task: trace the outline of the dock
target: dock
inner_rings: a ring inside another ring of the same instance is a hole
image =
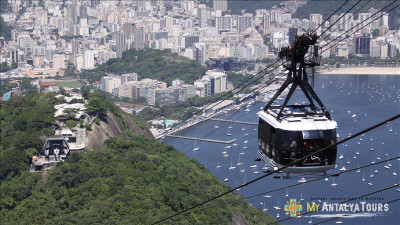
[[[210,118],[209,120],[224,122],[235,123],[241,124],[252,125],[258,125],[258,123],[252,122],[239,121],[229,120],[222,119],[216,118]]]
[[[185,136],[181,136],[169,134],[165,136],[168,137],[177,138],[193,140],[197,141],[201,141],[217,143],[224,144],[231,144],[237,140],[238,139],[233,139],[225,141],[220,140],[208,139],[192,137]]]

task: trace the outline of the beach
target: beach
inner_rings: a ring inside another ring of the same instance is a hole
[[[323,70],[317,72],[320,74],[341,74],[362,75],[400,75],[400,68],[396,67],[350,67],[348,68],[331,68],[328,70]]]

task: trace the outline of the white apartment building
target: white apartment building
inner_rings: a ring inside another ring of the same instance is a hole
[[[100,82],[101,84],[101,90],[102,90],[109,93],[113,93],[113,89],[118,88],[121,86],[121,78],[118,76],[105,76],[103,77],[102,77]]]

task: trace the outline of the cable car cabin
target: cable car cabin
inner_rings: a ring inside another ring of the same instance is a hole
[[[337,142],[336,132],[337,124],[334,120],[330,120],[321,115],[311,115],[303,114],[283,116],[279,122],[268,110],[258,112],[259,120],[258,135],[259,149],[259,153],[262,158],[273,166],[279,168],[297,160],[305,156],[332,144]],[[314,173],[325,172],[335,167],[337,147],[325,151],[312,156],[290,167],[284,169],[283,172],[290,173]]]

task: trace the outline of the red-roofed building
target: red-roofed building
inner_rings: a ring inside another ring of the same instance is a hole
[[[55,81],[39,81],[39,85],[40,87],[44,87],[57,86],[57,82]]]

